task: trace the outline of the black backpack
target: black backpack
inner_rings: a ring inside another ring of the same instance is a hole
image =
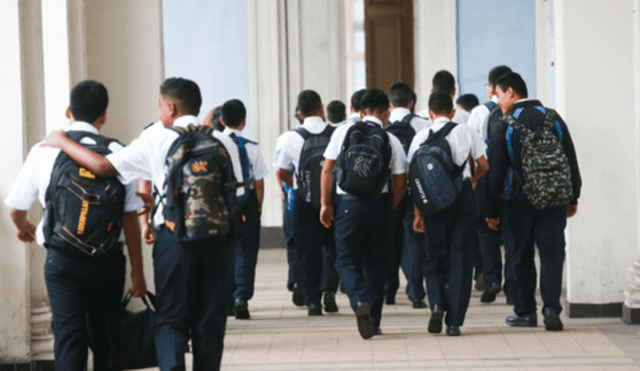
[[[563,146],[559,137],[560,129],[555,127],[555,110],[539,107],[543,109],[545,113],[544,123],[539,129],[532,130],[516,120],[521,110],[514,113],[515,117],[511,115],[505,115],[504,120],[521,134],[521,149],[520,153],[521,169],[521,174],[516,174],[528,199],[535,208],[541,210],[557,206],[567,205],[573,200],[573,185],[571,175],[571,168]],[[508,136],[507,141],[511,141],[511,136]]]
[[[124,206],[126,194],[125,186],[115,177],[99,177],[79,165],[62,151],[54,162],[50,182],[45,195],[45,212],[43,230],[45,237],[45,246],[76,256],[89,256],[96,259],[121,246],[120,238],[124,217]],[[103,155],[110,154],[109,145],[117,140],[82,131],[67,131],[67,137],[87,148]],[[79,142],[84,138],[91,138],[97,144],[88,144]]]
[[[336,171],[337,181],[340,188],[350,194],[365,198],[374,198],[380,195],[383,188],[389,179],[390,173],[390,164],[392,151],[389,141],[389,136],[380,125],[359,121],[352,125],[347,131],[337,162]]]
[[[196,126],[192,124],[186,127],[168,127],[180,135],[169,148],[165,164],[165,183],[160,193],[166,227],[170,229],[178,243],[213,242],[232,242],[241,234],[242,218],[241,206],[236,196],[236,188],[246,185],[236,181],[230,156],[221,141],[210,134],[214,130],[208,126]]]
[[[315,208],[320,208],[321,182],[321,176],[325,158],[324,153],[329,143],[335,128],[331,125],[327,125],[321,133],[313,134],[301,127],[294,130],[305,140],[301,152],[298,166],[297,183],[299,192],[304,195],[304,201]]]
[[[414,203],[423,215],[434,214],[445,210],[455,202],[462,189],[462,174],[464,166],[457,166],[453,161],[450,145],[445,138],[455,127],[457,123],[449,122],[437,132],[431,132],[426,140],[414,154],[410,163],[408,177],[409,185]]]
[[[412,114],[408,114],[401,121],[397,121],[388,124],[385,128],[387,132],[392,134],[398,138],[402,144],[405,152],[405,155],[408,154],[411,143],[416,133],[415,129],[409,124],[413,118],[419,116]]]

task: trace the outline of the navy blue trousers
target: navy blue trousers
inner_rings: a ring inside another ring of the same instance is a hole
[[[540,259],[540,286],[543,308],[551,307],[559,313],[563,310],[560,301],[562,286],[563,267],[565,256],[565,239],[564,230],[566,226],[566,205],[543,210],[536,210],[526,198],[521,200],[507,201],[504,205],[508,220],[507,226],[510,236],[513,240],[513,260],[516,291],[514,312],[519,315],[533,313],[537,311],[535,296],[537,281],[537,275],[534,260],[534,245],[537,245]]]
[[[71,257],[53,249],[48,249],[45,265],[45,281],[49,296],[52,313],[52,329],[55,337],[54,350],[56,370],[83,371],[87,369],[88,346],[92,346],[95,371],[112,370],[108,365],[110,355],[106,332],[106,321],[117,313],[122,299],[125,279],[125,259],[120,249],[99,260],[80,257]]]
[[[292,287],[295,283],[300,281],[297,269],[298,265],[293,228],[293,201],[295,197],[293,188],[283,183],[284,198],[283,199],[283,223],[284,245],[286,250],[288,267],[288,277],[287,286]]]
[[[255,285],[255,274],[260,242],[260,232],[261,224],[259,206],[257,196],[254,190],[251,190],[248,197],[248,202],[244,211],[245,219],[243,223],[243,234],[238,239],[235,244],[237,252],[235,264],[235,289],[233,295],[234,300],[241,299],[248,300],[253,297]]]
[[[320,213],[319,209],[314,207],[304,201],[304,196],[296,191],[294,199],[294,238],[296,246],[296,251],[299,267],[299,275],[305,298],[305,302],[309,303],[314,302],[319,303],[322,295],[321,283],[324,266],[323,245],[332,244],[333,240],[334,228],[325,228],[320,221]]]
[[[472,251],[476,228],[476,206],[475,197],[470,181],[465,181],[461,192],[456,203],[446,210],[439,213],[425,216],[426,236],[426,259],[425,268],[428,296],[431,307],[439,303],[446,312],[445,323],[449,326],[459,326],[463,325],[471,294],[473,263]]]
[[[162,227],[158,230],[153,252],[156,293],[156,321],[155,338],[160,370],[167,371],[185,370],[185,361],[184,356],[190,337],[192,341],[193,363],[193,370],[219,370],[224,346],[223,343],[230,297],[233,284],[233,266],[235,249],[231,248],[231,244],[220,244],[205,246],[184,246],[178,243],[167,228]]]
[[[376,327],[380,325],[383,300],[386,263],[389,258],[389,252],[387,236],[392,209],[391,200],[389,194],[384,194],[378,199],[367,199],[339,196],[334,216],[336,248],[337,252],[336,267],[344,288],[349,298],[351,306],[355,311],[357,301],[363,301],[369,304],[371,311],[371,317]]]

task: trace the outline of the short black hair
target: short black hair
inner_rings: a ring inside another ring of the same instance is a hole
[[[70,110],[75,121],[83,121],[89,123],[94,123],[106,110],[108,106],[109,100],[107,89],[102,83],[91,80],[84,80],[74,86],[70,94]]]
[[[445,92],[439,91],[440,92],[435,92],[430,95],[428,105],[430,111],[437,115],[448,114],[453,110],[453,104],[451,96]]]
[[[407,107],[413,100],[415,105],[415,99],[416,95],[409,84],[403,81],[398,81],[393,83],[390,87],[389,92],[389,99],[394,107]]]
[[[296,106],[294,114],[294,116],[300,124],[302,124],[304,120],[303,119],[301,116],[301,114],[298,106]]]
[[[389,100],[387,94],[383,91],[379,89],[368,89],[363,96],[361,100],[361,110],[363,111],[369,109],[374,111],[377,110],[381,110],[385,111],[389,109]]]
[[[470,111],[475,107],[479,105],[479,101],[476,95],[472,94],[463,94],[457,98],[456,103],[460,105],[464,110]]]
[[[297,107],[301,115],[306,118],[315,114],[317,109],[322,105],[321,99],[318,93],[312,90],[305,90],[298,94]]]
[[[488,83],[495,86],[497,81],[499,77],[507,73],[512,72],[511,68],[507,66],[503,65],[500,65],[493,68],[489,71],[488,78]]]
[[[233,99],[226,102],[222,105],[221,112],[221,117],[224,122],[224,126],[231,128],[236,128],[240,126],[246,117],[246,109],[244,105],[239,99]]]
[[[496,84],[504,93],[510,86],[514,91],[517,94],[522,98],[527,98],[528,94],[527,87],[525,82],[520,75],[514,72],[509,72],[502,75],[497,79]]]
[[[357,112],[361,110],[361,100],[367,89],[361,89],[359,90],[358,90],[352,94],[350,103],[353,108]]]
[[[165,80],[160,87],[160,96],[164,98],[173,100],[183,114],[188,115],[186,114],[197,116],[199,113],[202,100],[200,90],[197,84],[190,80],[178,77],[172,77]]]
[[[211,117],[210,118],[211,122],[211,126],[216,130],[220,131],[224,131],[224,125],[220,122],[222,107],[220,106],[216,106],[212,111]]]
[[[432,88],[434,92],[444,92],[450,95],[455,88],[455,79],[453,75],[449,72],[445,70],[442,70],[437,72],[434,76],[432,80]]]
[[[330,122],[337,123],[343,121],[345,117],[346,113],[346,108],[345,104],[338,100],[334,100],[329,103],[326,107],[327,115]]]

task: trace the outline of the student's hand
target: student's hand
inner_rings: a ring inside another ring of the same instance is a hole
[[[143,223],[143,233],[142,231],[144,242],[150,245],[151,245],[155,242],[156,238],[155,230],[147,223]]]
[[[334,218],[334,213],[333,209],[331,205],[322,205],[320,211],[320,220],[323,225],[327,228],[330,228],[333,220]]]
[[[16,234],[19,239],[23,242],[35,242],[36,239],[35,236],[36,227],[31,223],[27,221],[25,221],[25,222],[22,226],[18,227],[16,227]]]
[[[52,132],[44,139],[40,145],[43,146],[56,147],[60,148],[65,139],[67,138],[65,133],[64,130],[57,130]]]
[[[487,218],[485,219],[489,228],[494,231],[497,231],[500,223],[500,219],[498,218]]]
[[[566,217],[569,218],[574,217],[572,216],[576,215],[578,209],[578,205],[576,204],[574,205],[568,205],[567,208],[567,212]]]
[[[138,213],[138,215],[141,215],[145,214],[150,213],[153,208],[154,204],[154,198],[151,194],[139,192],[135,193],[143,200],[144,204],[144,206],[142,207]]]
[[[418,233],[426,233],[426,225],[425,227],[424,217],[420,214],[414,214],[414,218],[413,227],[414,231]]]
[[[130,291],[133,297],[143,297],[146,295],[147,291],[146,280],[145,282],[144,276],[142,272],[132,272],[132,287]]]

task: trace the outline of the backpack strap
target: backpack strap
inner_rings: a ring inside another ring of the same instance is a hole
[[[423,144],[423,145],[430,139],[434,136],[440,137],[441,139],[446,140],[446,137],[458,124],[454,122],[450,121],[438,131],[431,131],[428,137]],[[452,164],[456,167],[452,175],[452,179],[456,179],[464,170],[465,165],[458,166],[454,163],[452,158]]]
[[[489,101],[485,103],[485,105],[491,112],[497,105],[496,103],[492,101]]]
[[[293,130],[300,135],[303,139],[305,141],[310,137],[311,133],[306,129],[302,127],[300,127],[293,129]]]

